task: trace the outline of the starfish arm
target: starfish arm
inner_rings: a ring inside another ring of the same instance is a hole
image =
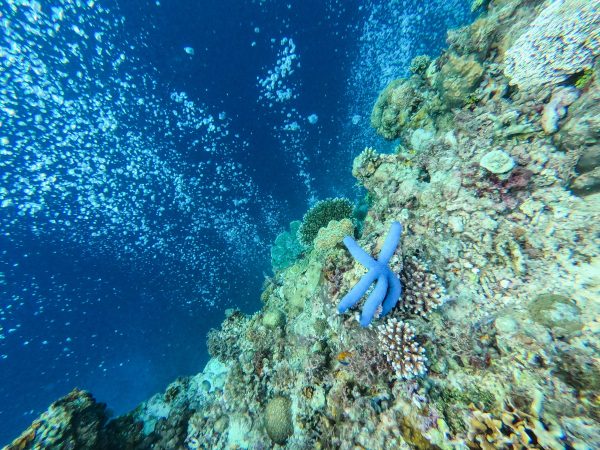
[[[370,269],[361,279],[348,294],[345,295],[338,306],[338,311],[343,314],[347,309],[355,305],[365,293],[373,282],[377,278],[378,272],[374,269]]]
[[[400,281],[396,275],[392,271],[388,269],[387,277],[389,285],[388,291],[382,305],[383,307],[381,316],[384,316],[390,312],[394,308],[398,301],[402,293],[402,287]]]
[[[344,244],[354,258],[360,263],[364,266],[370,269],[375,263],[374,259],[359,246],[354,239],[347,235],[343,240]]]
[[[375,287],[364,304],[360,320],[361,326],[365,327],[370,324],[375,314],[377,309],[382,302],[386,294],[388,286],[388,282],[385,275],[380,275],[378,279]]]
[[[402,231],[402,225],[398,222],[394,221],[391,225],[390,230],[385,240],[379,255],[379,262],[386,263],[389,261],[395,252],[400,240],[401,235]]]

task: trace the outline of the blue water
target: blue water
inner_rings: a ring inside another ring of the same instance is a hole
[[[444,46],[446,29],[469,21],[469,1],[437,0],[423,6],[420,0],[384,1],[324,0],[286,1],[103,1],[91,2],[3,0],[0,6],[0,236],[0,444],[11,440],[50,403],[76,386],[90,390],[116,413],[124,413],[179,376],[199,372],[207,360],[205,333],[220,323],[226,308],[236,307],[250,313],[259,308],[260,286],[270,270],[270,247],[276,235],[317,199],[338,195],[355,199],[362,195],[351,176],[351,161],[366,145],[390,148],[369,129],[369,114],[377,94],[390,80],[405,75],[411,58],[425,52],[435,57]]]

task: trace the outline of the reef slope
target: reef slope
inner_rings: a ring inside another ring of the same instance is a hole
[[[404,283],[404,295],[396,310],[363,329],[356,320],[358,309],[340,316],[336,305],[366,271],[344,249],[336,220],[320,233],[320,241],[265,283],[262,309],[251,316],[230,310],[220,329],[209,333],[208,344],[212,358],[202,373],[175,382],[129,414],[109,421],[105,408],[85,392],[75,391],[57,402],[7,448],[243,449],[536,448],[600,448],[600,369],[599,356],[600,240],[600,82],[598,75],[600,13],[592,1],[492,0],[473,25],[449,33],[447,50],[437,60],[417,59],[410,78],[393,81],[381,94],[373,109],[372,124],[385,139],[399,140],[394,155],[367,149],[357,157],[351,171],[368,192],[369,211],[361,225],[360,246],[377,255],[392,220],[402,222],[405,232],[390,265]],[[543,63],[532,49],[567,57],[558,67]],[[566,24],[573,47],[557,39],[556,27]]]

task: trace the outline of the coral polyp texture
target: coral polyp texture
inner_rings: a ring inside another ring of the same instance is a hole
[[[377,327],[378,337],[382,350],[398,378],[409,379],[426,372],[426,368],[425,364],[426,360],[425,351],[415,340],[415,331],[410,325],[395,318],[391,318],[384,324]]]
[[[397,275],[392,272],[388,266],[389,261],[394,254],[399,243],[403,227],[397,222],[392,222],[389,233],[385,240],[377,260],[374,259],[367,253],[349,236],[344,238],[344,244],[355,259],[369,270],[347,295],[343,297],[338,307],[338,312],[343,313],[359,302],[362,297],[375,281],[375,286],[364,303],[360,319],[360,323],[364,328],[370,324],[378,309],[381,309],[379,316],[385,316],[394,308],[402,292],[402,287]]]
[[[404,290],[401,308],[405,313],[424,317],[436,308],[442,305],[446,297],[445,289],[435,274],[431,273],[426,264],[413,256],[404,260],[401,275],[401,280]]]
[[[540,87],[546,84],[558,84],[573,75],[593,67],[595,58],[600,54],[600,7],[595,0],[557,0],[549,3],[525,30],[513,45],[507,51],[505,61],[505,71],[511,82],[522,88]]]
[[[301,224],[298,230],[298,238],[301,244],[308,246],[312,245],[314,240],[317,236],[320,229],[326,227],[331,220],[339,221],[343,219],[352,217],[353,205],[348,199],[342,198],[332,198],[317,202],[304,216]]]
[[[251,314],[229,310],[220,329],[209,332],[208,345],[212,357],[201,374],[181,378],[133,411],[107,422],[98,414],[69,415],[56,406],[43,416],[53,427],[36,420],[12,448],[41,448],[59,436],[79,436],[88,429],[90,441],[108,444],[89,448],[164,449],[486,449],[600,449],[600,344],[600,101],[599,62],[591,39],[597,37],[597,1],[495,0],[475,3],[486,11],[470,25],[448,33],[448,48],[425,68],[425,60],[416,61],[412,77],[391,82],[376,102],[372,118],[375,131],[398,144],[395,152],[382,152],[374,143],[354,159],[351,171],[368,195],[368,211],[359,221],[350,222],[351,203],[340,199],[318,204],[306,214],[298,234],[307,245],[301,252],[287,237],[278,243],[291,250],[290,258],[275,250],[279,270],[265,281],[261,309]],[[379,279],[364,306],[359,303],[375,280]],[[551,29],[564,31],[564,42],[552,38]],[[525,79],[525,65],[532,69],[532,90]],[[562,59],[562,51],[575,54],[569,61]],[[405,229],[399,246],[400,234],[396,221]],[[505,57],[514,62],[506,72]],[[345,242],[351,254],[340,243],[346,232]],[[360,324],[355,318],[363,307]]]

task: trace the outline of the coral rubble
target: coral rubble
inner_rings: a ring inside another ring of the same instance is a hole
[[[265,284],[262,309],[251,316],[231,310],[220,328],[209,333],[208,345],[212,358],[202,373],[176,382],[132,412],[107,423],[103,412],[84,395],[81,409],[54,406],[8,448],[35,448],[47,440],[51,429],[62,441],[77,442],[85,433],[92,449],[118,439],[121,448],[382,449],[600,448],[600,319],[600,192],[599,157],[598,7],[585,0],[491,0],[472,4],[485,13],[471,25],[449,33],[449,50],[433,61],[423,58],[414,61],[411,78],[395,80],[377,98],[371,119],[373,127],[386,139],[399,139],[398,152],[384,155],[369,147],[356,158],[351,171],[368,192],[370,207],[359,228],[358,245],[371,255],[380,253],[390,221],[402,222],[405,232],[388,265],[404,286],[402,298],[387,317],[376,317],[370,327],[361,327],[357,320],[362,303],[343,315],[336,312],[341,299],[367,272],[340,245],[343,234],[354,231],[348,201],[318,205],[308,213],[298,233],[308,248],[275,267],[281,269]],[[540,47],[569,58],[542,62],[546,51],[531,51]],[[564,29],[573,46],[554,38],[557,29]],[[88,404],[78,421],[69,419]]]

